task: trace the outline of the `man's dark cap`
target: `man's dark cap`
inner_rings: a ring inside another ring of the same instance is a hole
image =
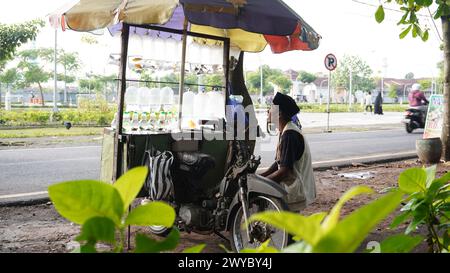
[[[273,104],[279,106],[281,112],[285,114],[290,118],[298,113],[300,110],[295,101],[293,98],[287,95],[277,92],[273,100]]]

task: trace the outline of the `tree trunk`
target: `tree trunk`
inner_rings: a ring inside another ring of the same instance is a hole
[[[67,86],[66,79],[67,81],[66,76],[67,76],[66,73],[66,68],[64,65],[64,105],[67,105]]]
[[[450,23],[449,25],[450,16],[441,16],[444,44],[444,106],[444,115],[442,131],[443,153],[443,157],[445,161],[450,161]]]
[[[38,83],[39,88],[41,97],[41,102],[42,106],[45,106],[44,97],[42,87],[40,83]]]

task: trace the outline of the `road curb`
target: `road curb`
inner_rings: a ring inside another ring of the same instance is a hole
[[[51,202],[50,201],[49,197],[44,197],[40,198],[37,198],[25,200],[9,201],[1,201],[0,203],[0,207],[18,207],[31,206],[45,204],[49,202]]]
[[[339,168],[354,167],[354,164],[365,164],[370,165],[377,164],[394,162],[398,161],[411,159],[418,158],[417,154],[415,153],[405,155],[396,157],[382,158],[377,158],[369,160],[365,160],[355,161],[344,160],[343,162],[330,165],[322,165],[318,164],[315,167],[313,163],[313,170],[318,171],[323,171],[331,169],[336,167]]]

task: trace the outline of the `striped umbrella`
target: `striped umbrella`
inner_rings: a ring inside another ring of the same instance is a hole
[[[313,50],[318,48],[321,36],[311,27],[294,11],[281,0],[98,0],[94,1],[88,0],[81,0],[63,13],[61,22],[63,26],[78,31],[91,31],[108,27],[109,31],[113,34],[121,30],[122,23],[138,25],[161,25],[168,28],[183,29],[183,22],[187,18],[189,31],[229,38],[232,45],[245,52],[261,52],[268,44],[274,53],[280,53],[293,50]],[[158,31],[137,28],[131,31],[147,35],[162,37],[170,34],[158,33]],[[207,43],[213,43],[213,41],[202,39],[197,39],[198,42]]]

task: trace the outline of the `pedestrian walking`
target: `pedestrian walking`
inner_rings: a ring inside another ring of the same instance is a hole
[[[368,92],[364,99],[365,103],[365,108],[364,112],[367,112],[368,108],[369,109],[371,110],[368,112],[372,113],[373,108],[372,107],[372,96],[371,92]]]
[[[382,104],[382,99],[381,92],[379,92],[375,100],[374,107],[374,114],[379,115],[383,115]]]

